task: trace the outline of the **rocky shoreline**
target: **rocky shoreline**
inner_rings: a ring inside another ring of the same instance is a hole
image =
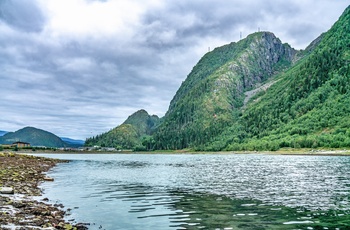
[[[48,199],[46,198],[40,201],[34,199],[34,196],[41,196],[41,191],[37,185],[46,180],[49,181],[53,179],[46,177],[45,173],[59,163],[67,163],[67,161],[30,156],[32,155],[17,154],[9,152],[0,152],[0,229],[30,229],[79,229],[87,229],[86,224],[71,224],[64,220],[66,213],[63,209],[63,205],[56,204],[54,205],[47,203]]]

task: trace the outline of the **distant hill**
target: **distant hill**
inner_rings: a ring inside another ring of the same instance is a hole
[[[65,147],[66,145],[59,137],[47,131],[39,129],[32,127],[26,127],[24,128],[19,130],[15,132],[11,132],[7,133],[3,136],[0,137],[0,144],[11,144],[17,141],[27,142],[31,144],[31,146],[35,146],[56,147]]]
[[[69,147],[74,147],[76,148],[84,146],[85,142],[86,141],[81,140],[77,140],[65,137],[60,137],[62,141],[64,141],[67,145]]]
[[[127,118],[125,122],[119,126],[107,132],[97,136],[87,139],[85,143],[86,146],[91,146],[114,147],[120,149],[134,149],[139,146],[142,146],[142,141],[148,141],[148,139],[153,132],[155,127],[159,124],[159,117],[154,115],[150,115],[144,110],[139,110]]]
[[[0,136],[2,136],[6,134],[7,133],[9,132],[0,130]]]

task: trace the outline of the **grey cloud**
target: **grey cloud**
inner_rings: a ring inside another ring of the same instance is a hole
[[[145,31],[144,33],[148,43],[160,48],[178,46],[185,46],[189,43],[195,43],[196,39],[200,39],[204,37],[219,36],[228,36],[241,25],[257,28],[260,20],[264,17],[263,10],[269,8],[268,6],[263,6],[258,2],[252,3],[248,1],[243,2],[237,1],[207,1],[204,5],[202,1],[180,1],[174,4],[169,4],[167,9],[159,11],[154,11],[149,13],[144,16],[143,20]],[[162,35],[167,33],[172,32],[173,39],[165,40]]]
[[[288,30],[287,35],[290,37],[294,37],[297,41],[298,43],[309,44],[312,40],[316,39],[315,35],[319,36],[320,35],[319,31],[321,30],[314,25],[307,22],[302,22],[304,23],[298,23],[296,24]]]
[[[146,14],[143,19],[146,40],[153,48],[157,49],[185,47],[197,43],[199,39],[203,39],[213,37],[221,37],[229,42],[236,40],[240,32],[246,35],[250,33],[258,30],[258,28],[276,33],[280,30],[285,30],[289,40],[296,41],[299,35],[289,31],[297,31],[301,26],[306,26],[310,35],[304,41],[297,43],[306,46],[305,42],[310,42],[311,34],[317,33],[319,29],[315,22],[304,25],[298,22],[303,19],[303,13],[307,12],[305,9],[309,8],[307,3],[302,3],[289,0],[287,1],[271,1],[273,0],[257,1],[250,0],[242,1],[228,1],[220,0],[218,1],[206,1],[205,4],[201,1],[177,1],[176,3],[167,5],[167,7],[158,11],[153,11]],[[172,32],[172,39],[165,40],[162,35],[170,31]]]
[[[306,22],[302,18],[295,20],[305,12],[304,3],[296,3],[290,0],[279,2],[270,0],[260,1],[250,0],[240,1],[212,0],[204,2],[197,0],[191,1],[179,0],[166,2],[163,8],[151,9],[143,15],[140,27],[134,32],[135,36],[131,39],[126,39],[121,35],[92,38],[80,37],[68,38],[64,37],[51,40],[42,33],[27,33],[41,31],[46,20],[34,1],[6,0],[0,2],[0,84],[3,88],[0,109],[3,113],[0,117],[0,130],[14,131],[24,126],[30,125],[45,129],[62,136],[84,138],[104,132],[120,124],[132,113],[142,108],[150,112],[162,116],[179,86],[199,59],[206,51],[195,53],[195,48],[212,39],[219,39],[224,44],[238,39],[239,30],[245,33],[256,30],[259,26],[263,29],[272,29],[285,36],[282,42],[299,41],[299,46],[310,43],[313,36],[317,37],[320,29],[318,23]],[[321,4],[333,4],[324,0]],[[5,22],[10,28],[5,27],[1,22]]]
[[[0,3],[0,19],[11,26],[27,32],[40,32],[44,25],[45,17],[39,7],[35,5],[35,1],[25,0],[2,0]]]

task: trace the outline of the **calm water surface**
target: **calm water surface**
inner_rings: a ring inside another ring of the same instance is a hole
[[[350,157],[301,156],[249,155],[219,154],[163,154],[91,154],[87,155],[75,154],[49,154],[43,156],[71,160],[69,164],[60,164],[49,172],[49,176],[54,177],[56,181],[43,183],[44,196],[55,202],[64,204],[65,208],[72,208],[67,219],[72,219],[76,222],[91,222],[90,229],[230,229],[350,229]]]

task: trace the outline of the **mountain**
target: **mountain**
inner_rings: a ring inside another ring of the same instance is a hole
[[[144,110],[139,110],[127,118],[125,122],[119,126],[107,132],[92,138],[88,138],[85,143],[85,146],[94,146],[96,145],[104,147],[114,147],[120,149],[134,149],[139,146],[142,146],[142,142],[150,141],[150,136],[153,132],[155,127],[159,124],[159,117],[154,115],[150,115]]]
[[[63,141],[67,144],[65,145],[69,147],[74,147],[76,148],[84,146],[85,142],[86,141],[81,140],[77,140],[65,137],[60,137],[62,141]]]
[[[6,134],[7,133],[9,132],[0,130],[0,136],[2,136]]]
[[[235,126],[227,129],[224,135],[216,137],[216,144],[210,143],[208,147],[217,145],[220,141],[222,147],[229,150],[246,149],[253,149],[257,150],[266,149],[278,149],[283,147],[302,148],[311,148],[324,147],[337,148],[350,147],[350,72],[350,7],[348,7],[331,29],[320,37],[316,43],[312,43],[312,47],[308,55],[303,58],[279,77],[277,82],[267,90],[265,94],[258,97],[250,103]]]
[[[31,144],[31,146],[36,146],[57,147],[64,147],[65,143],[57,136],[49,132],[39,129],[32,127],[26,127],[24,128],[19,130],[15,132],[10,132],[1,137],[0,138],[0,143],[3,144],[11,144],[14,142],[18,141],[27,142]]]
[[[115,143],[132,148],[141,144],[147,149],[188,149],[209,151],[230,150],[275,150],[286,147],[297,148],[343,148],[350,147],[350,5],[330,30],[316,38],[305,50],[298,51],[280,41],[273,33],[267,32],[255,33],[238,42],[219,47],[204,55],[194,67],[173,98],[164,117],[156,121],[151,129],[143,122],[138,124],[130,124],[126,122],[107,133],[94,138],[95,143]],[[143,138],[140,130],[150,130]],[[147,112],[143,110],[144,117],[149,118]]]
[[[154,137],[157,144],[157,148],[164,149],[181,149],[201,145],[210,141],[227,127],[233,125],[241,109],[244,105],[245,92],[255,88],[265,82],[269,81],[292,64],[296,57],[297,51],[292,48],[287,44],[283,44],[275,35],[269,32],[259,32],[248,36],[247,38],[236,43],[232,43],[215,49],[204,56],[193,69],[179,89],[170,104],[169,109],[164,118],[162,123],[156,132]]]

